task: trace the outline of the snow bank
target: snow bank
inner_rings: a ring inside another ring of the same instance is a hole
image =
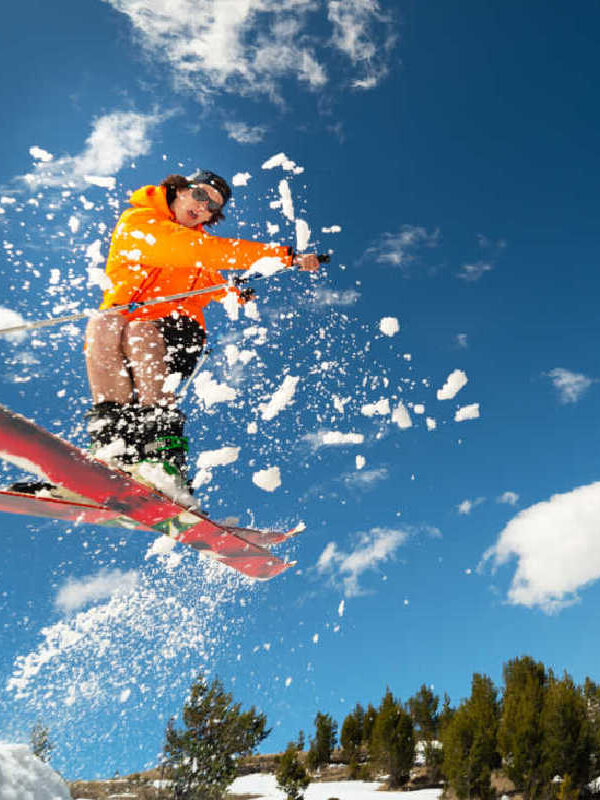
[[[442,793],[440,789],[428,789],[409,792],[393,791],[382,794],[380,790],[382,785],[376,782],[348,781],[336,781],[321,783],[311,783],[305,793],[305,800],[327,800],[332,797],[343,798],[343,800],[393,800],[438,800]],[[275,776],[263,774],[256,774],[236,778],[229,791],[236,794],[256,796],[258,800],[285,800],[285,793],[277,788]]]
[[[8,744],[0,744],[0,800],[71,800],[71,794],[65,782],[49,766],[33,755],[26,745]]]

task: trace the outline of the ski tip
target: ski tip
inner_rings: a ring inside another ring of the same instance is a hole
[[[291,539],[292,536],[296,536],[306,530],[306,525],[301,520],[296,526],[296,527],[286,532],[285,537],[287,539]]]

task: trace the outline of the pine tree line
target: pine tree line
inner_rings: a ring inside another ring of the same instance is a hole
[[[525,800],[574,800],[591,794],[590,782],[600,775],[600,686],[588,678],[579,687],[566,672],[561,678],[528,655],[507,662],[504,666],[502,691],[498,690],[487,675],[473,674],[470,696],[453,709],[446,694],[440,709],[440,699],[426,684],[404,704],[387,689],[378,707],[358,703],[342,722],[340,740],[340,758],[349,765],[351,777],[370,777],[375,769],[389,775],[389,789],[406,784],[414,762],[415,744],[418,740],[431,784],[443,781],[460,800],[492,800],[496,794],[492,784],[492,773],[501,768]],[[315,765],[312,756],[317,736],[311,742],[308,758],[309,767]],[[323,715],[318,714],[315,723],[317,730]]]

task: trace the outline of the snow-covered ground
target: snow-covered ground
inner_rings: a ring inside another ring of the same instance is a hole
[[[33,755],[31,751],[26,745],[18,744],[0,744],[0,800],[71,800],[71,795],[66,783],[49,766]]]
[[[328,800],[333,797],[342,800],[437,800],[441,795],[442,791],[437,789],[429,789],[407,792],[398,791],[386,792],[380,792],[382,784],[378,782],[348,781],[339,781],[335,782],[314,783],[309,786],[304,795],[305,800]],[[234,794],[252,794],[261,800],[285,800],[285,793],[278,789],[275,777],[267,774],[253,774],[236,779],[230,788],[230,792]]]

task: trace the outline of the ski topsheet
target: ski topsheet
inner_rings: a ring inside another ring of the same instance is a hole
[[[90,457],[71,444],[48,432],[31,421],[0,405],[0,457],[16,464],[54,484],[60,485],[123,517],[129,517],[141,526],[169,536],[192,547],[207,556],[212,557],[250,577],[263,580],[272,578],[291,566],[260,546],[238,536],[229,529],[214,522],[205,516],[179,505],[158,491],[138,482],[126,474]]]
[[[33,494],[8,490],[0,490],[0,511],[72,522],[76,524],[84,523],[149,531],[150,528],[105,506],[95,504],[90,502],[70,500],[41,494]],[[304,530],[303,522],[288,531],[261,530],[236,526],[232,524],[217,521],[216,524],[248,542],[264,547],[283,542]]]

